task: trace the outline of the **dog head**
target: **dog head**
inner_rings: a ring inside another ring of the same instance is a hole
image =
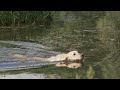
[[[72,51],[67,54],[67,59],[70,61],[81,61],[82,63],[84,56],[84,54],[82,53],[78,53],[78,51]]]

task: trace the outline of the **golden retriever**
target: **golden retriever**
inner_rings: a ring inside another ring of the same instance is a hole
[[[59,63],[54,66],[61,67],[75,68],[82,67],[81,62],[82,62],[84,57],[83,53],[79,53],[78,51],[72,51],[66,54],[59,54],[55,56],[53,56],[49,58],[34,57],[27,56],[19,54],[14,54],[10,57],[15,58],[22,60],[28,60],[43,61],[47,61],[51,62],[58,61],[63,61],[63,63]],[[70,62],[76,62],[74,63],[68,63]]]

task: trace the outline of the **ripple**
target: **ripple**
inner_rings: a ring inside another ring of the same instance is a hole
[[[10,55],[15,54],[19,54],[26,55],[32,57],[49,57],[62,53],[60,52],[50,51],[48,47],[38,44],[29,42],[13,41],[0,41],[0,45],[1,44],[3,43],[8,45],[8,48],[7,46],[3,48],[0,48],[0,69],[1,71],[8,70],[13,70],[33,68],[42,67],[40,66],[51,64],[56,64],[56,62],[41,62],[29,60],[30,61],[24,61],[24,62],[18,59],[12,58],[11,59]],[[22,48],[10,47],[9,48],[9,44],[12,44],[18,46],[22,46]]]

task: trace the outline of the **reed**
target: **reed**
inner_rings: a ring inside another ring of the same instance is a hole
[[[49,11],[0,11],[0,26],[13,26],[28,25],[47,25],[45,24],[49,25],[50,24],[52,20],[51,16],[51,12]]]
[[[86,72],[86,78],[89,79],[93,79],[94,77],[95,72],[92,66],[89,66],[89,68]]]

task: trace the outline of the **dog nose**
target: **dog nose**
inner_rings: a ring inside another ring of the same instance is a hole
[[[84,58],[84,54],[82,52],[81,54],[82,58]]]

